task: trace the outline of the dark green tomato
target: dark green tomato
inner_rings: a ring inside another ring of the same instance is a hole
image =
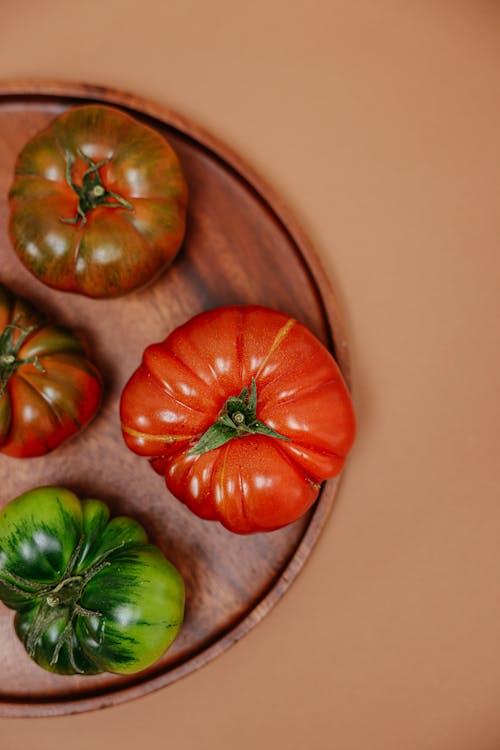
[[[117,517],[110,520],[108,507],[99,500],[80,500],[70,491],[57,487],[42,487],[30,491],[10,502],[0,514],[0,599],[10,608],[16,610],[15,628],[29,655],[44,669],[62,674],[91,674],[104,671],[120,674],[129,674],[145,669],[157,660],[174,640],[182,624],[184,608],[184,585],[179,573],[158,548],[149,543],[144,528],[131,518]]]
[[[100,298],[122,295],[148,283],[172,262],[183,241],[187,199],[187,185],[176,153],[159,132],[113,107],[91,104],[72,108],[60,115],[26,144],[17,159],[14,180],[10,193],[10,233],[14,247],[22,263],[45,284],[58,289]]]

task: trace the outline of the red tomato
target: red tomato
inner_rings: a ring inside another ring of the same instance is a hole
[[[116,108],[100,105],[83,105],[64,112],[26,144],[17,160],[15,178],[9,195],[11,208],[10,231],[15,249],[24,265],[45,284],[62,290],[81,293],[91,297],[109,297],[124,294],[149,282],[172,261],[179,249],[184,236],[187,190],[185,179],[176,154],[161,134]]]
[[[15,457],[31,457],[48,453],[81,429],[93,418],[100,404],[102,389],[100,374],[88,358],[86,348],[80,337],[67,328],[50,323],[26,301],[16,296],[0,283],[0,452]]]
[[[330,353],[306,327],[283,313],[261,307],[224,307],[200,314],[170,334],[164,342],[147,347],[142,363],[125,387],[121,402],[122,431],[128,447],[151,460],[153,468],[164,476],[169,490],[201,518],[218,520],[230,530],[239,533],[274,530],[299,518],[316,501],[322,480],[340,473],[355,436],[355,419],[350,396],[337,365]]]

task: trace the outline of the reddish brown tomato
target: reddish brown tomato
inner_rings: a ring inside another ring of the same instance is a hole
[[[16,296],[0,283],[0,452],[15,457],[31,457],[48,453],[81,429],[93,418],[100,404],[102,388],[100,374],[88,358],[86,348],[80,337],[67,328],[50,323],[27,302]]]
[[[142,363],[125,387],[121,402],[122,429],[126,443],[133,451],[150,459],[154,469],[164,476],[169,490],[201,518],[218,520],[229,529],[240,534],[277,529],[299,518],[316,501],[322,480],[340,473],[355,436],[355,419],[350,396],[337,365],[330,353],[306,327],[280,312],[256,306],[220,308],[200,314],[170,334],[164,342],[147,347]]]
[[[184,236],[187,193],[185,178],[175,152],[159,133],[116,108],[100,105],[84,105],[66,111],[25,145],[17,160],[14,180],[10,193],[10,233],[16,251],[24,265],[45,284],[62,290],[81,293],[91,297],[111,297],[124,294],[149,282],[172,261],[179,249]]]

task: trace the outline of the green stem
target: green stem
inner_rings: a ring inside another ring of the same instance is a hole
[[[99,169],[109,162],[111,157],[106,158],[96,163],[79,148],[76,154],[85,161],[88,166],[82,177],[82,185],[76,185],[72,176],[72,170],[75,160],[74,156],[70,151],[66,151],[66,181],[78,197],[77,213],[75,217],[67,218],[60,217],[60,222],[71,224],[86,223],[88,213],[96,207],[101,206],[108,208],[123,208],[134,212],[134,206],[119,194],[106,188],[102,181]]]
[[[20,318],[16,318],[14,322],[5,326],[0,336],[0,398],[4,394],[7,384],[10,378],[17,370],[21,366],[27,364],[32,364],[39,370],[45,374],[45,370],[39,362],[38,357],[34,356],[26,358],[18,358],[18,354],[22,346],[30,334],[37,329],[37,326],[30,326],[26,327],[22,326],[17,322]],[[16,341],[15,336],[16,332],[20,332]]]
[[[56,609],[52,609],[43,601],[24,639],[26,649],[29,655],[33,657],[36,647],[38,641],[48,627],[60,616],[60,612]]]
[[[77,575],[74,574],[86,536],[82,534],[60,579],[56,584],[32,584],[19,576],[8,571],[0,571],[0,583],[13,592],[32,600],[40,600],[40,606],[24,638],[27,653],[33,657],[39,640],[54,621],[63,616],[67,622],[56,643],[51,659],[51,664],[56,664],[61,650],[66,644],[70,663],[75,672],[81,672],[75,662],[73,650],[74,619],[79,616],[89,616],[102,617],[102,613],[84,608],[79,603],[86,585],[94,576],[111,563],[107,559],[111,554],[124,546],[124,541],[107,550],[97,557],[89,568]],[[20,586],[30,586],[33,591],[24,591]],[[4,575],[11,577],[11,581],[5,580]]]
[[[82,583],[82,576],[71,576],[62,580],[59,584],[54,587],[46,597],[46,602],[51,608],[63,604],[70,603],[74,600],[75,596],[73,589],[77,589],[77,596],[81,596],[81,586],[75,587],[71,587],[68,591],[67,586],[72,583],[76,582],[80,584]]]
[[[216,421],[210,426],[189,451],[189,455],[200,455],[223,445],[233,439],[257,434],[288,441],[288,437],[284,436],[257,419],[257,389],[255,379],[252,378],[250,388],[244,387],[239,395],[228,398]]]

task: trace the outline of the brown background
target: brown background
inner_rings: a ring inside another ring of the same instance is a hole
[[[270,748],[326,750],[497,750],[500,746],[500,524],[498,449],[500,351],[499,346],[500,6],[492,0],[358,0],[255,0],[251,3],[225,0],[90,0],[77,4],[55,0],[0,0],[0,77],[77,79],[112,85],[166,103],[206,125],[252,161],[289,201],[308,229],[337,290],[351,342],[359,437],[330,520],[303,573],[274,611],[235,648],[185,680],[138,701],[101,712],[68,718],[0,721],[1,750],[104,749],[115,743],[125,750],[155,746],[207,750]]]

